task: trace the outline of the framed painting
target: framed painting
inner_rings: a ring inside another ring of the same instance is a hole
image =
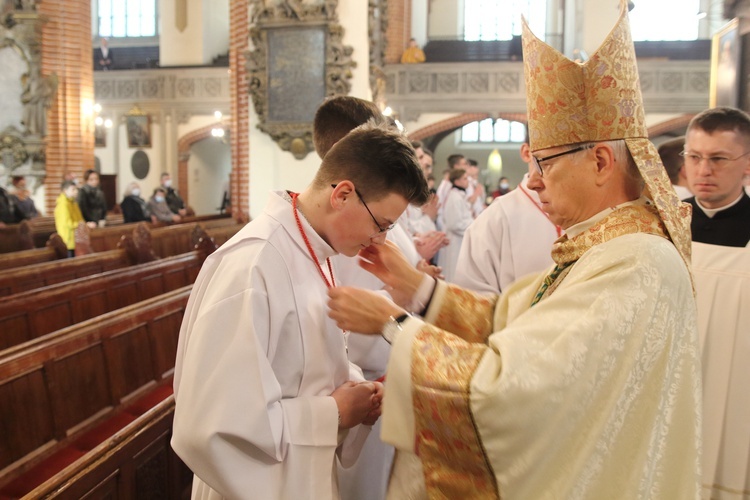
[[[741,39],[739,32],[739,20],[735,18],[721,28],[713,35],[712,42],[710,98],[710,107],[722,106],[739,107],[740,90]]]
[[[126,127],[129,147],[134,148],[150,148],[152,144],[151,141],[151,123],[150,116],[146,114],[131,114],[126,116]]]

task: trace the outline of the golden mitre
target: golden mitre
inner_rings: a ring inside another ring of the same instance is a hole
[[[527,102],[527,113],[530,149],[536,151],[563,145],[624,139],[645,183],[644,195],[654,203],[674,245],[689,265],[691,245],[690,221],[691,210],[689,205],[680,201],[673,188],[656,149],[648,138],[634,47],[629,27],[627,1],[620,0],[620,14],[616,25],[590,59],[582,63],[572,61],[555,49],[538,39],[531,31],[525,19],[522,20],[523,55]]]

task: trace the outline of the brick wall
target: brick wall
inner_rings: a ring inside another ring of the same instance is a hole
[[[74,171],[80,177],[85,170],[94,166],[94,143],[92,107],[94,103],[91,31],[91,0],[45,0],[37,3],[37,11],[49,19],[42,29],[42,75],[57,74],[59,83],[56,96],[48,112],[48,130],[46,151],[45,212],[49,214],[53,213],[55,201],[60,192],[60,185],[65,171]],[[89,113],[85,117],[84,106]]]
[[[411,0],[388,0],[387,7],[387,12],[388,24],[386,37],[387,41],[385,60],[386,64],[400,63],[401,55],[406,47],[411,36]]]
[[[230,34],[229,45],[231,119],[230,123],[232,168],[230,176],[231,204],[233,208],[233,216],[237,219],[249,215],[249,93],[244,53],[248,50],[248,27],[249,23],[248,0],[230,0]]]

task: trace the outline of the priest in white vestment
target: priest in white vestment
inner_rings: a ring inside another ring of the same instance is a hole
[[[340,327],[377,334],[392,342],[382,426],[384,439],[399,449],[388,497],[395,498],[609,499],[613,498],[696,499],[700,498],[701,383],[695,300],[688,264],[690,257],[689,206],[680,202],[647,135],[633,47],[627,20],[627,3],[622,0],[618,23],[589,61],[576,65],[532,35],[524,21],[523,37],[530,138],[535,167],[527,185],[538,193],[545,211],[566,233],[552,247],[553,269],[516,281],[500,297],[479,295],[416,273],[393,247],[372,247],[362,253],[370,263],[365,266],[393,289],[429,306],[418,311],[424,319],[407,315],[405,309],[369,291],[341,287],[329,290],[329,314]]]
[[[561,229],[549,219],[548,215],[542,210],[538,195],[527,186],[528,174],[526,174],[517,188],[505,195],[497,198],[471,224],[465,232],[456,267],[459,271],[454,278],[454,283],[465,288],[482,293],[490,293],[499,294],[517,279],[532,273],[539,272],[553,263],[550,253],[554,241],[562,235]],[[531,162],[528,144],[523,144],[522,155],[526,154]]]
[[[193,499],[338,499],[336,465],[351,466],[378,415],[382,386],[375,382],[364,382],[361,371],[347,359],[347,333],[335,327],[325,314],[325,290],[337,284],[330,258],[337,253],[353,257],[361,248],[384,242],[385,235],[409,203],[424,203],[429,193],[410,143],[399,133],[384,124],[367,123],[340,140],[326,156],[311,186],[301,193],[274,192],[264,212],[207,259],[194,285],[180,332],[174,382],[176,406],[172,447],[194,473]]]
[[[447,281],[452,282],[457,272],[456,266],[461,248],[464,233],[473,221],[472,209],[466,196],[466,188],[469,182],[466,170],[459,168],[455,168],[450,171],[449,179],[453,186],[447,195],[443,209],[443,225],[445,233],[449,241],[448,245],[440,250],[437,260]]]

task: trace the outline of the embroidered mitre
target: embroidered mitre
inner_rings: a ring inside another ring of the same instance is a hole
[[[629,25],[626,0],[620,0],[620,15],[615,26],[592,57],[584,63],[578,63],[567,58],[557,50],[538,39],[532,32],[524,18],[522,36],[530,149],[534,151],[571,144],[624,139],[633,158],[645,182],[645,195],[654,203],[674,245],[689,266],[691,245],[690,221],[692,216],[690,206],[679,199],[673,188],[656,149],[648,138],[634,48]]]

